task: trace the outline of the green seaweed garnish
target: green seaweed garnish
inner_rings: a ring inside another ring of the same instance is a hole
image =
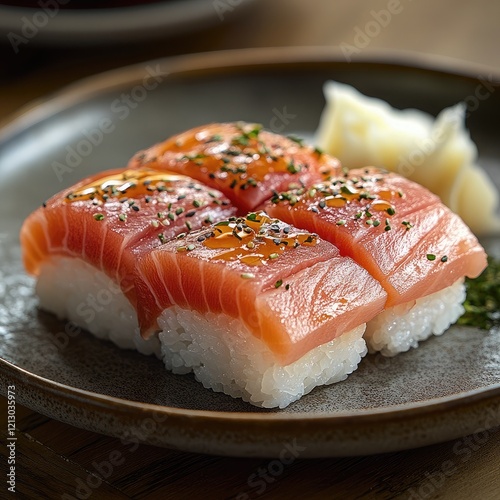
[[[466,283],[467,296],[464,304],[465,312],[463,316],[456,322],[461,325],[473,326],[479,328],[487,330],[500,327],[500,260],[492,257],[488,257],[488,265],[484,272],[477,278],[473,279],[466,278],[465,285]]]

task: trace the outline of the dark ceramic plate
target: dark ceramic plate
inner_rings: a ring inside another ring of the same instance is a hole
[[[7,2],[0,2],[0,33],[4,40],[8,40],[16,54],[25,47],[26,43],[63,45],[97,45],[101,46],[112,43],[129,43],[156,38],[173,36],[218,25],[225,21],[230,21],[238,15],[243,15],[246,6],[252,4],[252,0],[239,0],[235,3],[216,3],[212,0],[152,0],[146,1],[134,0],[102,2],[98,0],[71,3],[30,1],[18,2],[12,0]]]
[[[124,165],[134,152],[174,133],[211,121],[238,120],[257,121],[278,132],[311,134],[315,130],[324,102],[321,85],[330,78],[352,84],[367,94],[381,97],[397,107],[416,107],[435,114],[444,107],[465,99],[472,106],[468,124],[481,152],[480,160],[496,181],[500,182],[500,91],[488,81],[495,78],[484,70],[458,66],[443,68],[445,63],[403,58],[399,64],[378,58],[348,63],[328,51],[275,49],[199,55],[156,61],[91,78],[22,113],[0,131],[0,201],[1,205],[0,262],[2,301],[0,308],[0,380],[3,393],[9,384],[15,384],[18,402],[61,421],[102,433],[185,450],[241,456],[278,456],[285,443],[293,441],[305,448],[302,457],[366,454],[415,447],[458,437],[500,424],[500,333],[453,326],[445,335],[428,340],[418,349],[390,359],[369,355],[345,382],[318,389],[282,411],[263,410],[203,388],[190,376],[176,376],[166,372],[161,361],[121,349],[76,330],[37,309],[32,279],[22,272],[17,232],[26,215],[54,193],[93,172]],[[489,252],[498,253],[499,239],[483,240]]]

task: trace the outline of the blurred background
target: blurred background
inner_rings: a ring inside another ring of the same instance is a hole
[[[150,0],[141,2],[132,0],[23,0],[19,1],[0,1],[0,117],[2,121],[30,101],[45,96],[78,79],[110,69],[150,59],[180,54],[239,48],[274,46],[328,46],[346,57],[364,58],[374,51],[386,49],[449,57],[498,68],[500,63],[498,20],[500,16],[500,2],[493,0],[478,0],[471,2],[452,0],[374,0],[368,1],[332,0]]]

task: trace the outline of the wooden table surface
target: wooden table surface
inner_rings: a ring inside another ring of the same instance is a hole
[[[464,441],[468,454],[457,454],[456,441],[414,450],[368,457],[308,460],[297,459],[278,476],[265,476],[269,461],[261,459],[238,459],[190,454],[142,445],[123,445],[119,440],[69,426],[17,405],[16,412],[17,439],[16,490],[19,498],[171,499],[226,498],[351,499],[370,498],[393,499],[500,499],[500,429],[492,430],[485,442]],[[377,49],[394,49],[446,56],[500,68],[499,29],[500,3],[490,0],[433,2],[429,0],[382,0],[353,2],[349,0],[262,0],[238,18],[238,0],[222,0],[226,5],[235,7],[227,15],[229,23],[215,25],[202,31],[176,38],[118,47],[77,48],[73,47],[40,47],[34,38],[15,55],[3,34],[0,40],[0,122],[32,101],[47,95],[78,79],[112,68],[153,58],[184,53],[246,47],[316,45],[336,47],[354,46],[361,53]],[[369,31],[368,24],[389,9],[393,11],[385,25],[374,31],[362,48],[355,40],[356,34]],[[8,451],[2,443],[2,480],[0,498],[10,498],[4,473]],[[0,433],[4,444],[7,430],[7,402],[2,396]],[[121,459],[110,474],[102,463],[118,452]],[[453,466],[453,474],[446,473],[450,460]],[[261,473],[260,482],[251,480]]]

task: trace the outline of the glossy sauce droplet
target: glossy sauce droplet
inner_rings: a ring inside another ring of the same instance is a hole
[[[390,203],[384,200],[374,200],[371,205],[371,209],[375,211],[381,211],[394,210],[394,206]]]
[[[389,201],[390,200],[394,197],[396,193],[394,191],[390,190],[382,190],[377,193],[379,198],[383,200]]]
[[[211,249],[226,250],[213,256],[212,260],[238,261],[250,266],[261,265],[277,259],[280,255],[301,245],[312,246],[317,244],[317,235],[306,233],[291,232],[289,227],[263,214],[250,214],[245,218],[221,222],[213,226],[211,232],[201,244]]]
[[[95,199],[105,202],[111,197],[120,197],[126,195],[129,197],[134,198],[156,191],[161,191],[168,190],[170,184],[182,181],[192,181],[192,179],[181,175],[166,173],[160,173],[150,170],[126,170],[120,174],[116,174],[102,177],[97,179],[73,192],[67,195],[66,202],[72,202],[86,200]]]
[[[345,206],[348,202],[348,201],[345,197],[341,196],[328,196],[324,199],[327,206],[332,207],[339,208]]]

